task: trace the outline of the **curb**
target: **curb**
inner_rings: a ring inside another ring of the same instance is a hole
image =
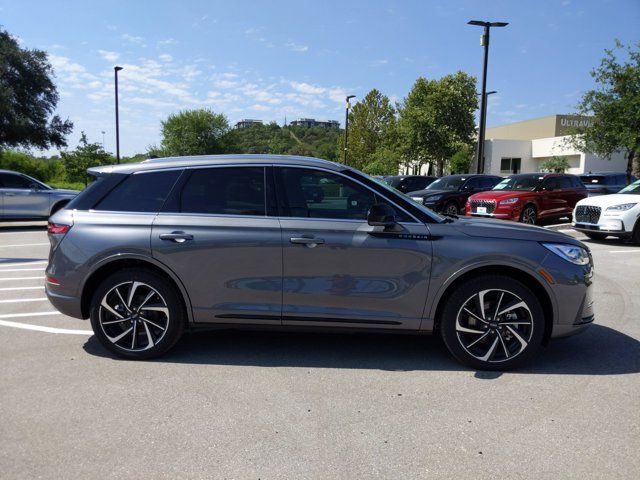
[[[560,223],[562,224],[545,225],[544,228],[556,231],[561,230],[568,229],[572,229],[571,223]]]

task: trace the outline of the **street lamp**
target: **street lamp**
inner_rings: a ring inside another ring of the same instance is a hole
[[[469,25],[480,26],[484,27],[484,33],[481,37],[481,45],[484,46],[484,54],[483,75],[481,100],[480,123],[478,137],[477,162],[477,173],[481,173],[481,167],[484,157],[484,142],[485,132],[486,110],[486,84],[489,46],[490,34],[490,27],[504,27],[509,24],[506,22],[491,22],[472,20],[468,22]]]
[[[115,101],[116,133],[116,155],[117,163],[120,164],[120,155],[119,134],[119,120],[118,97],[118,72],[124,68],[119,66],[114,66],[115,84]]]
[[[348,117],[350,106],[350,99],[355,97],[355,95],[350,95],[346,97],[345,125],[344,143],[343,154],[343,164],[347,166],[347,152],[348,132]]]
[[[105,148],[105,133],[107,133],[103,130],[101,131],[102,135],[102,145],[104,151]]]

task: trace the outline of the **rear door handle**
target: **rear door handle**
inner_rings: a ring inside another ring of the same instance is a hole
[[[190,241],[194,239],[193,235],[180,231],[177,231],[169,233],[161,234],[159,236],[160,240],[172,241],[176,243],[182,243],[186,241]]]
[[[292,237],[291,239],[290,237],[290,242],[294,244],[301,244],[306,245],[310,247],[314,247],[319,244],[323,244],[325,243],[324,239],[319,238],[307,237]]]

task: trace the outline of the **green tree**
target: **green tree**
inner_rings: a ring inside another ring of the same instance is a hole
[[[451,158],[449,166],[451,173],[468,173],[472,163],[472,158],[473,152],[471,147],[467,144],[463,144],[460,148]]]
[[[570,167],[569,162],[566,156],[554,156],[544,161],[541,165],[541,170],[545,171],[557,173],[563,173]]]
[[[614,48],[606,50],[599,66],[592,70],[591,75],[596,83],[596,88],[585,92],[577,107],[578,113],[582,115],[594,115],[591,126],[574,128],[572,133],[577,134],[569,141],[582,150],[592,152],[607,158],[616,152],[624,151],[627,157],[627,174],[640,175],[640,44],[625,47],[617,40]],[[621,49],[627,52],[628,58],[622,62],[617,55]]]
[[[69,120],[63,120],[57,115],[52,115],[56,107],[59,97],[57,90],[52,80],[53,71],[45,52],[20,48],[16,39],[4,30],[0,30],[0,149],[13,147],[36,148],[42,149],[67,146],[65,137],[71,132],[73,125]]]
[[[229,130],[229,124],[225,114],[217,114],[209,109],[184,110],[176,114],[171,114],[161,125],[161,148],[165,155],[172,156],[216,154],[228,152],[228,147],[225,136]]]
[[[396,112],[388,97],[376,89],[372,89],[360,102],[355,103],[349,114],[349,131],[347,161],[350,166],[364,170],[368,164],[373,161],[379,150],[384,150],[386,154],[380,153],[375,161],[379,162],[382,157],[387,158],[383,163],[388,164],[394,156],[388,156],[392,148],[393,135],[396,125]],[[342,137],[338,141],[338,151],[339,157],[341,160],[344,144]],[[397,162],[395,170],[397,171]]]
[[[406,162],[412,164],[435,163],[438,175],[442,175],[447,161],[459,150],[461,145],[472,145],[475,132],[474,112],[477,108],[476,79],[461,71],[454,74],[445,76],[438,80],[429,80],[419,77],[400,108],[399,129],[400,142]]]
[[[76,149],[70,152],[61,152],[62,160],[64,164],[67,178],[71,182],[84,182],[86,186],[88,180],[87,169],[96,166],[116,163],[114,157],[104,150],[100,143],[90,143],[87,138],[86,134],[82,131],[80,141]]]

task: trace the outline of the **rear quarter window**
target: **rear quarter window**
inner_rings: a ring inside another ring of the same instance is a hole
[[[137,212],[149,212],[154,213],[159,211],[181,171],[171,170],[173,171],[151,172],[135,173],[130,175],[116,187],[94,207],[95,210],[104,211]]]

